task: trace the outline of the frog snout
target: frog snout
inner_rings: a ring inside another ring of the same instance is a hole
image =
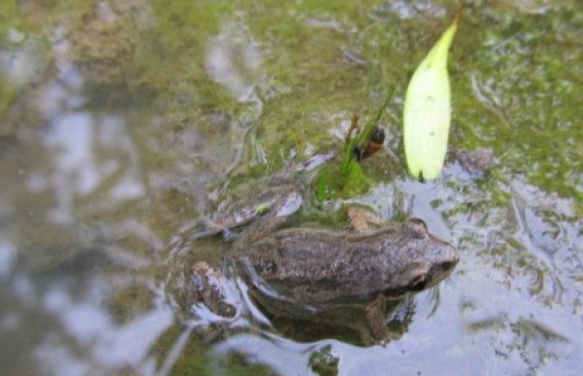
[[[455,259],[450,261],[446,261],[442,263],[442,269],[445,271],[452,270],[456,266],[459,261],[459,257],[458,257]]]
[[[459,261],[460,255],[456,248],[446,242],[440,241],[439,248],[438,246],[429,275],[428,287],[431,287],[443,280],[451,274]]]
[[[453,271],[459,261],[459,254],[455,248],[450,245],[448,245],[440,250],[440,257],[434,262],[427,279],[427,284],[425,288],[433,287],[450,275]]]
[[[431,254],[432,267],[435,271],[440,270],[445,272],[453,270],[459,261],[460,257],[459,250],[448,242],[430,234],[427,243],[428,245],[426,249],[428,254]]]
[[[459,252],[452,246],[448,244],[444,251],[444,258],[442,262],[440,263],[441,267],[444,272],[451,271],[453,270],[459,261],[460,257]]]

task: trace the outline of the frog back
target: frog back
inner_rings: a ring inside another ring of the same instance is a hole
[[[262,292],[279,298],[317,307],[348,303],[364,303],[372,301],[387,288],[387,281],[392,273],[397,273],[401,265],[394,264],[387,258],[386,245],[393,239],[396,247],[398,242],[398,232],[392,228],[387,228],[372,234],[365,235],[316,229],[296,228],[276,232],[240,250],[238,260],[245,273],[250,279],[252,284]]]

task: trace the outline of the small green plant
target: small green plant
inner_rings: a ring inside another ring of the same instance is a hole
[[[355,196],[366,192],[370,187],[371,183],[364,173],[362,169],[361,161],[373,155],[382,148],[385,136],[383,129],[378,126],[381,118],[392,98],[395,90],[396,85],[393,85],[391,91],[387,94],[383,103],[369,119],[363,128],[359,130],[358,123],[359,117],[354,115],[348,132],[345,138],[345,144],[342,152],[339,166],[334,164],[323,169],[320,174],[316,188],[316,197],[320,200],[338,196],[346,198]]]

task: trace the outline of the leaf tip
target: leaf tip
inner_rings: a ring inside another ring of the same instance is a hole
[[[456,10],[454,14],[454,18],[453,23],[456,23],[456,25],[458,21],[461,16],[462,10],[463,8],[462,3],[458,3]]]

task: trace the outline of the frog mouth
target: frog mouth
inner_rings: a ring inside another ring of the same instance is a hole
[[[426,279],[424,288],[428,288],[433,287],[442,281],[446,278],[452,273],[456,266],[459,260],[456,258],[455,260],[444,262],[434,268],[430,272],[430,277]]]
[[[407,283],[406,290],[412,292],[419,292],[434,287],[450,275],[459,260],[456,258],[451,261],[446,261],[434,266],[428,270],[426,267],[422,266],[417,267],[408,272],[414,275]]]

